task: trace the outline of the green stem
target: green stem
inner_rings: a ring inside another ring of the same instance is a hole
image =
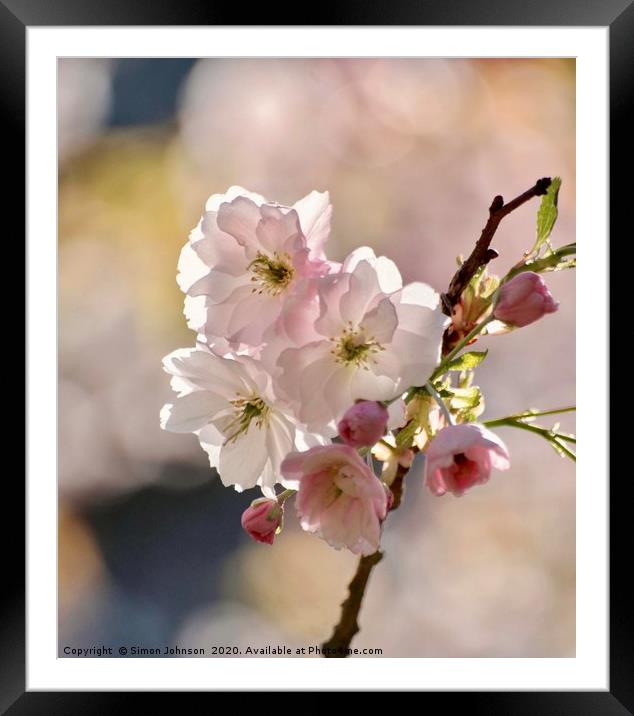
[[[510,270],[506,276],[501,280],[501,284],[508,282],[509,280],[520,273],[528,271],[539,273],[556,267],[560,260],[568,256],[576,255],[576,243],[577,242],[556,248],[551,254],[538,258],[524,260]]]
[[[566,407],[541,411],[535,410],[536,411],[529,410],[516,414],[493,420],[488,422],[494,422],[510,420],[517,420],[551,415],[576,411],[576,406],[570,406]]]
[[[571,459],[576,463],[576,455],[570,448],[560,441],[550,441],[552,442],[556,442],[557,448],[563,452]]]
[[[490,315],[474,327],[470,333],[458,343],[452,351],[442,360],[440,364],[433,373],[429,381],[431,381],[443,374],[446,370],[448,365],[459,353],[467,345],[476,337],[480,334],[484,327],[494,319],[493,314]]]
[[[539,426],[532,425],[521,420],[516,420],[505,418],[500,420],[485,421],[483,424],[488,427],[499,427],[504,426],[517,428],[537,434],[547,440],[551,445],[574,461],[576,462],[576,455],[566,444],[566,442],[576,444],[576,437],[574,436],[556,432]]]
[[[285,501],[296,493],[296,490],[290,489],[286,489],[276,496],[279,505],[283,505]]]
[[[484,421],[483,424],[487,427],[500,427],[502,426],[513,427],[535,433],[548,438],[557,438],[571,443],[576,444],[576,437],[563,433],[555,432],[546,428],[529,424],[518,420],[500,419],[501,420]]]

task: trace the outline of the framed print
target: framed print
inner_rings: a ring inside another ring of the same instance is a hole
[[[631,615],[621,600],[626,522],[622,514],[627,486],[608,479],[608,231],[627,207],[622,184],[607,177],[627,160],[630,143],[625,104],[631,82],[633,10],[626,0],[589,6],[472,3],[456,12],[445,6],[369,8],[353,19],[345,8],[313,25],[233,25],[231,16],[185,4],[138,10],[84,4],[3,3],[3,89],[14,136],[26,126],[27,410],[25,626],[12,607],[5,610],[7,676],[3,707],[10,713],[69,713],[120,708],[130,691],[421,691],[466,700],[485,713],[631,713]],[[21,157],[9,203],[21,202]]]

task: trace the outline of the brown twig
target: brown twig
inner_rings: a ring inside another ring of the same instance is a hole
[[[345,658],[352,639],[359,630],[359,626],[357,620],[368,580],[373,567],[381,561],[383,554],[380,550],[370,555],[361,557],[355,574],[349,585],[349,595],[341,605],[342,609],[339,622],[336,626],[330,639],[322,644],[323,656],[327,658]]]
[[[536,181],[535,185],[505,205],[503,197],[499,195],[494,198],[489,209],[489,218],[471,254],[462,264],[453,276],[447,292],[442,295],[443,310],[447,315],[451,315],[452,310],[460,298],[463,292],[477,271],[499,255],[496,250],[490,248],[491,241],[502,219],[520,206],[534,197],[546,194],[551,182],[551,178],[543,178]]]
[[[353,638],[359,630],[358,617],[369,578],[373,568],[382,560],[383,554],[380,550],[370,555],[361,557],[358,564],[355,574],[348,587],[348,596],[341,605],[341,615],[330,639],[322,644],[323,656],[327,658],[345,658]],[[404,490],[404,480],[409,468],[399,465],[391,489],[393,496],[393,501],[389,511],[394,511],[401,503]]]
[[[535,196],[545,195],[551,183],[551,178],[542,178],[537,181],[534,186],[506,204],[500,195],[495,197],[489,209],[489,218],[471,254],[454,275],[446,293],[442,295],[443,311],[450,316],[452,311],[471,279],[479,269],[498,255],[497,251],[489,247],[501,219]],[[322,644],[323,656],[327,658],[336,657],[343,658],[347,656],[351,641],[359,630],[358,618],[366,588],[372,569],[383,559],[383,553],[378,551],[370,555],[361,557],[355,574],[348,588],[348,596],[341,605],[341,615],[330,639]],[[393,500],[390,511],[397,509],[401,503],[404,489],[404,479],[409,469],[399,465],[395,478],[391,486]]]
[[[396,474],[390,488],[393,498],[392,503],[390,508],[390,512],[395,510],[400,506],[405,489],[404,479],[409,470],[409,467],[405,467],[399,464],[397,468]],[[412,448],[413,452],[418,452],[417,448]]]

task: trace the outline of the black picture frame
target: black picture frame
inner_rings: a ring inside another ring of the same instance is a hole
[[[292,11],[282,20],[272,17],[270,6],[247,9],[249,25],[295,25],[592,26],[609,27],[610,67],[610,231],[622,226],[631,237],[631,224],[625,224],[626,212],[631,213],[629,168],[632,162],[632,121],[628,112],[634,92],[634,0],[417,0],[386,3],[352,1],[312,5],[304,17],[295,17]],[[9,163],[4,172],[11,177],[4,187],[5,207],[19,207],[24,200],[25,163],[21,148],[25,140],[25,74],[26,28],[34,26],[137,25],[237,25],[246,12],[241,6],[182,0],[138,0],[133,4],[120,0],[0,0],[0,95]],[[625,513],[631,509],[631,477],[629,469],[610,483],[610,660],[609,691],[422,693],[427,706],[431,697],[451,698],[451,706],[467,708],[473,714],[599,714],[603,716],[634,714],[634,653],[630,583],[632,539],[631,519]],[[25,692],[25,572],[19,525],[9,527],[5,518],[5,554],[12,553],[17,560],[11,571],[5,571],[0,629],[0,710],[13,716],[36,714],[114,713],[130,702],[138,704],[137,694],[81,692],[65,693]],[[616,297],[615,280],[610,287],[610,329],[622,337],[628,311]],[[15,479],[5,481],[5,510],[20,516],[25,486]],[[617,440],[627,424],[612,420],[612,427],[596,426]],[[173,697],[161,694],[163,708],[169,708]]]

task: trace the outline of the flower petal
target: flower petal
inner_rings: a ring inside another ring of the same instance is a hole
[[[256,229],[261,219],[260,207],[251,200],[242,196],[240,196],[227,203],[223,203],[219,208],[217,216],[217,224],[220,229],[234,237],[239,244],[245,247],[253,248],[256,234]]]
[[[364,315],[383,297],[375,270],[367,261],[361,261],[350,276],[349,289],[342,297],[340,303],[341,316],[344,321],[349,323],[356,328],[361,322]]]
[[[398,320],[395,307],[387,296],[379,302],[378,305],[364,316],[362,324],[368,338],[372,338],[379,343],[389,343],[398,324]]]
[[[199,430],[208,424],[214,416],[226,407],[227,401],[218,395],[205,391],[197,391],[177,398],[173,404],[166,404],[161,411],[161,428],[172,432],[183,433],[193,432]]]
[[[222,359],[203,349],[193,348],[189,349],[178,349],[167,355],[163,360],[163,364],[165,371],[172,375],[186,379],[191,385],[200,390],[211,391],[226,396],[242,391],[249,382],[243,366],[237,361]]]
[[[241,435],[235,440],[223,445],[219,457],[218,471],[223,485],[234,485],[238,491],[255,487],[258,483],[268,458],[268,453],[266,443],[266,429],[258,428],[252,421],[247,432]]]
[[[311,251],[311,257],[325,259],[324,248],[330,232],[332,209],[329,198],[329,193],[313,191],[302,199],[296,202],[293,206],[298,215],[302,231],[306,238],[307,245]]]

